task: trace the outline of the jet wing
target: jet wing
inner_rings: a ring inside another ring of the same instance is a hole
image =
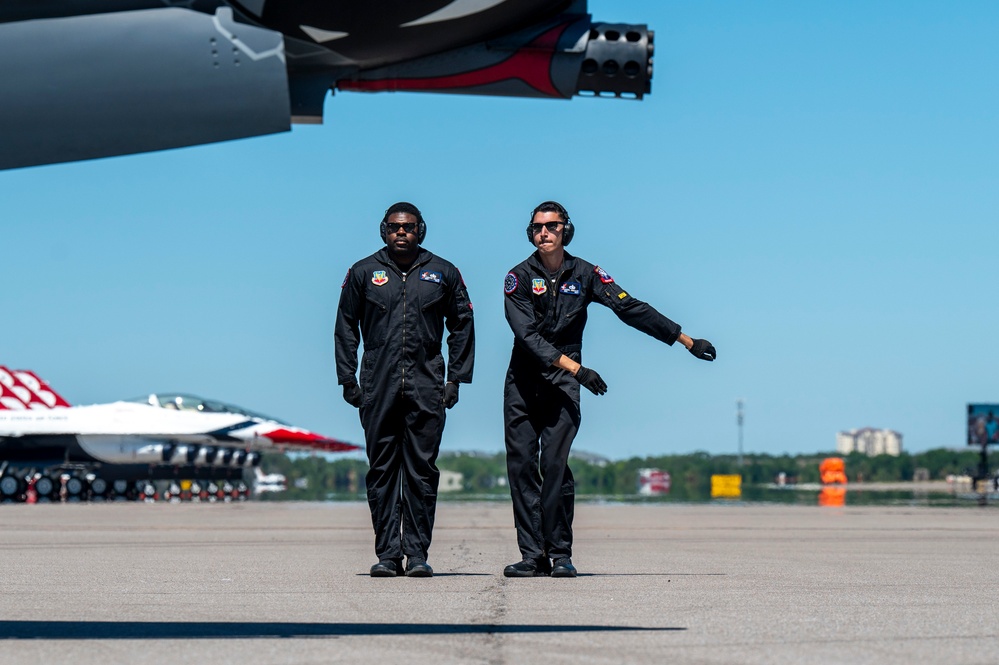
[[[0,81],[4,81],[4,103],[0,105],[0,127],[5,128],[0,156],[0,169],[87,159],[194,145],[286,131],[290,130],[290,105],[283,36],[278,32],[234,22],[231,7],[219,8],[214,15],[172,7],[0,23]]]

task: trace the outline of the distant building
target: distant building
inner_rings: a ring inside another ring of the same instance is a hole
[[[655,496],[667,494],[671,487],[671,478],[669,473],[660,469],[646,468],[638,469],[637,489],[638,495],[649,496]]]
[[[569,458],[573,459],[602,468],[607,466],[611,460],[604,456],[579,450],[570,450]]]
[[[446,470],[441,470],[438,492],[446,492],[461,491],[463,488],[463,473]]]
[[[837,452],[844,455],[856,452],[870,456],[883,455],[899,456],[902,451],[902,434],[892,430],[866,427],[849,431],[839,432],[836,439],[836,448]]]

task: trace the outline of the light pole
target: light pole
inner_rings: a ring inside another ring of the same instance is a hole
[[[743,467],[743,427],[744,415],[743,408],[744,402],[741,398],[737,400],[737,411],[738,441],[738,466]]]

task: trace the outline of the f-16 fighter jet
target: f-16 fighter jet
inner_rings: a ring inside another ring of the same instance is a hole
[[[13,371],[0,367],[0,499],[18,499],[32,481],[39,496],[52,496],[64,486],[72,497],[86,490],[103,495],[118,481],[129,483],[178,478],[213,480],[241,479],[244,470],[259,465],[261,452],[289,450],[331,452],[357,451],[358,446],[311,432],[226,403],[182,394],[153,394],[132,400],[86,406],[71,406],[32,372]]]
[[[646,26],[592,21],[585,0],[87,0],[9,0],[0,5],[0,77],[5,95],[0,111],[0,169],[136,153],[288,131],[291,123],[320,123],[328,91],[411,91],[571,99],[576,94],[640,99],[651,90],[653,34]]]

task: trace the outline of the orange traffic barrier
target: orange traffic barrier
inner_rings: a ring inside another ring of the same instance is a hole
[[[822,484],[846,484],[847,480],[844,461],[840,458],[826,458],[819,465],[820,480]]]

